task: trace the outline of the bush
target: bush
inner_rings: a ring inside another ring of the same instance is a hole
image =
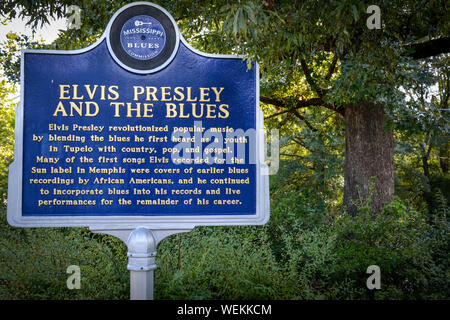
[[[93,234],[84,228],[42,228],[36,229],[14,228],[8,225],[6,221],[5,209],[3,206],[0,210],[0,299],[128,299],[129,295],[129,277],[126,268],[126,247],[118,240],[110,236]],[[68,290],[66,283],[69,276],[66,272],[68,265],[79,265],[81,273],[81,290]]]
[[[271,253],[270,247],[266,237],[265,227],[201,227],[194,229],[191,233],[177,235],[163,241],[158,249],[159,265],[156,274],[156,298],[163,299],[273,299],[282,296],[282,276]]]
[[[395,201],[386,207],[381,214],[375,215],[367,204],[359,204],[359,213],[356,217],[334,211],[307,189],[286,187],[278,189],[272,202],[272,219],[264,226],[216,227],[197,227],[190,233],[174,235],[162,241],[158,249],[157,262],[158,268],[155,272],[155,299],[446,299],[450,298],[449,249],[449,223],[446,215],[448,211],[445,206],[430,224],[423,213],[408,209],[401,201]],[[93,234],[84,228],[46,228],[34,229],[12,228],[6,224],[5,209],[1,209],[0,230],[0,299],[129,299],[129,273],[127,269],[126,245],[111,236]],[[81,290],[68,290],[66,268],[73,263],[81,267]],[[368,290],[366,268],[371,265],[378,265],[381,271],[381,290]]]
[[[378,265],[381,270],[381,282],[382,290],[371,291],[367,289],[355,293],[342,291],[337,298],[356,299],[424,299],[449,298],[448,258],[446,262],[436,260],[434,254],[442,250],[446,239],[448,249],[448,224],[440,224],[440,228],[447,229],[436,234],[436,229],[426,223],[426,219],[421,213],[409,210],[399,201],[395,201],[384,209],[380,215],[374,215],[369,206],[361,207],[359,213],[355,218],[345,214],[336,222],[336,245],[334,252],[337,258],[336,263],[329,268],[332,282],[337,286],[346,279],[354,281],[355,286],[364,288],[368,275],[364,273],[369,265]]]

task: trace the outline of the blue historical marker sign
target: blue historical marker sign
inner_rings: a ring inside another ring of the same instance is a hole
[[[21,107],[17,110],[15,160],[10,169],[8,203],[8,221],[16,226],[90,226],[115,229],[145,226],[154,229],[173,228],[191,228],[197,225],[220,225],[263,224],[269,219],[268,178],[263,160],[263,119],[259,104],[258,66],[254,62],[249,69],[241,57],[205,54],[194,49],[183,39],[173,18],[162,8],[150,3],[139,2],[125,6],[113,16],[103,36],[93,46],[77,51],[23,50],[21,65]]]

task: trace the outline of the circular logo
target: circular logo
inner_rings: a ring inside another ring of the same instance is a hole
[[[180,38],[178,28],[174,20],[166,10],[152,3],[137,2],[125,6],[114,15],[108,27],[107,45],[113,59],[123,68],[134,73],[145,74],[153,73],[163,69],[174,59],[178,50]]]
[[[139,60],[148,60],[154,58],[163,51],[166,40],[166,33],[163,27],[159,21],[152,17],[147,15],[138,15],[126,21],[122,28],[120,35],[120,40],[122,47],[128,55]]]

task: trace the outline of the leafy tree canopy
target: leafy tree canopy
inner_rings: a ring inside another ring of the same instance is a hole
[[[241,54],[260,63],[264,80],[262,88],[263,102],[286,108],[295,108],[321,105],[337,111],[344,105],[361,101],[388,102],[392,103],[403,98],[396,89],[403,83],[413,67],[410,59],[426,57],[449,51],[449,13],[448,2],[444,0],[430,1],[409,0],[382,1],[377,4],[381,10],[382,29],[369,30],[365,22],[371,15],[365,12],[372,3],[353,0],[329,1],[255,1],[155,1],[166,9],[175,17],[184,35],[192,44],[208,52],[224,52]],[[83,1],[77,5],[82,9],[82,28],[63,31],[52,47],[56,49],[75,49],[93,42],[102,32],[115,11],[129,1],[99,1]],[[66,9],[74,2],[66,0],[46,2],[16,0],[6,2],[0,10],[0,15],[8,17],[29,17],[29,24],[34,27],[47,23],[50,17],[59,18],[67,16]]]

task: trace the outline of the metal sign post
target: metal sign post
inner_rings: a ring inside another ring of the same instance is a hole
[[[131,233],[127,243],[128,247],[128,256],[129,262],[127,267],[130,272],[130,299],[135,300],[153,300],[154,272],[156,268],[156,241],[151,230],[142,227],[136,229]]]
[[[128,250],[127,256],[129,261],[127,267],[130,272],[130,300],[153,300],[154,284],[154,271],[157,267],[156,262],[157,246],[161,240],[173,234],[190,232],[190,229],[166,230],[151,230],[145,227],[139,227],[133,230],[107,230],[89,229],[95,233],[100,233],[112,235],[120,239],[126,243]]]

